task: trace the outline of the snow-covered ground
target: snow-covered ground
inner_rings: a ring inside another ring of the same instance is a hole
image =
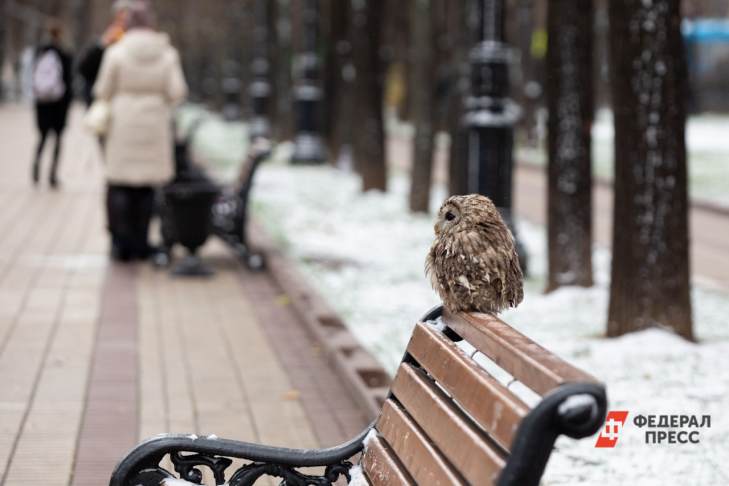
[[[729,136],[729,116],[710,113],[688,118],[686,133],[688,154],[689,186],[691,197],[696,200],[707,200],[729,208]],[[592,129],[593,141],[593,174],[612,180],[614,159],[613,148],[613,140],[614,136],[612,111],[603,109],[598,112]],[[518,160],[543,166],[546,162],[546,151],[544,146],[536,148],[519,145],[516,156]]]
[[[578,442],[561,438],[548,466],[544,484],[662,485],[667,484],[729,485],[729,418],[725,412],[729,407],[729,296],[696,287],[693,292],[695,331],[700,343],[691,344],[663,330],[650,330],[610,340],[603,338],[607,309],[609,253],[599,248],[594,251],[596,285],[589,289],[566,288],[547,295],[543,294],[546,261],[544,228],[519,221],[517,227],[530,255],[530,270],[524,302],[516,309],[502,314],[502,318],[543,345],[607,383],[611,410],[629,410],[629,420],[615,449],[594,449],[594,438]],[[423,261],[432,238],[433,216],[412,216],[406,209],[406,180],[397,177],[391,181],[389,193],[360,193],[358,177],[327,167],[292,167],[282,163],[289,148],[281,146],[277,159],[262,166],[256,180],[252,203],[256,215],[294,259],[315,286],[341,314],[355,335],[390,371],[395,370],[415,321],[438,300],[423,274]],[[711,415],[711,429],[701,429],[701,444],[644,444],[642,432],[629,421],[639,414],[676,414]],[[213,124],[202,130],[197,145],[198,152],[237,158],[243,149],[222,146],[225,138]],[[221,165],[230,168],[234,164],[230,160]],[[442,193],[434,195],[434,208]]]

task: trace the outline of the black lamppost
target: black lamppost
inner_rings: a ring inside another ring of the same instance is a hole
[[[268,55],[268,4],[269,0],[256,0],[255,9],[255,19],[253,32],[254,50],[254,55],[251,65],[251,80],[248,89],[252,107],[252,115],[249,132],[251,140],[261,137],[268,138],[270,134],[270,125],[268,117],[268,105],[271,89],[269,80],[270,66]]]
[[[242,116],[242,101],[241,96],[243,85],[241,79],[242,71],[243,45],[241,41],[241,33],[246,25],[242,0],[234,1],[227,20],[227,27],[224,38],[225,42],[225,57],[221,65],[220,89],[222,96],[222,114],[225,121],[239,121]],[[213,30],[217,26],[211,25]]]
[[[301,13],[303,32],[303,51],[297,56],[294,67],[296,83],[294,90],[294,107],[296,119],[296,130],[292,163],[297,164],[313,164],[324,163],[326,156],[321,134],[320,117],[320,108],[322,97],[322,91],[320,85],[320,63],[317,51],[318,45],[318,0],[304,0]]]
[[[223,97],[223,105],[222,110],[223,118],[227,121],[238,121],[241,117],[241,83],[239,77],[240,73],[239,64],[236,60],[228,60],[224,62],[222,67],[223,75],[221,83],[221,89]]]
[[[513,127],[519,117],[520,109],[509,97],[509,64],[511,60],[511,51],[504,41],[504,2],[500,0],[478,0],[478,25],[477,42],[469,52],[470,72],[470,92],[467,96],[465,122],[467,130],[467,188],[469,193],[478,193],[488,196],[498,208],[515,237],[522,268],[526,273],[527,259],[525,251],[518,238],[513,224],[512,209]]]

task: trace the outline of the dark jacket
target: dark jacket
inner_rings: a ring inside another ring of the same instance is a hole
[[[80,58],[77,69],[83,81],[83,98],[87,105],[91,105],[94,99],[93,92],[93,87],[96,82],[105,50],[104,46],[99,41],[86,49]]]
[[[60,100],[51,102],[35,102],[37,127],[42,132],[46,132],[50,130],[61,132],[65,127],[68,111],[72,98],[72,84],[73,80],[72,71],[72,58],[64,49],[54,44],[47,44],[37,48],[35,60],[38,60],[46,52],[50,50],[54,50],[61,60],[63,72],[62,76],[66,89],[64,95]]]

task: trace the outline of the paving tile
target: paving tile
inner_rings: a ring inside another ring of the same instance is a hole
[[[0,158],[0,227],[5,229],[0,241],[0,386],[0,484],[99,486],[107,483],[111,470],[125,451],[143,438],[165,432],[211,434],[241,440],[293,447],[312,447],[342,441],[348,431],[339,421],[351,418],[352,402],[322,399],[323,380],[329,393],[341,385],[297,319],[275,301],[279,293],[265,275],[245,274],[220,242],[211,241],[202,253],[216,268],[216,276],[206,280],[181,280],[142,265],[121,266],[108,263],[108,241],[104,228],[102,165],[88,158],[87,148],[94,140],[80,129],[80,111],[74,111],[65,146],[61,172],[62,191],[33,190],[28,183],[28,167],[7,161],[26,160],[33,143],[31,112],[22,106],[4,105],[0,107],[0,133],[11,142],[3,150],[19,156]]]

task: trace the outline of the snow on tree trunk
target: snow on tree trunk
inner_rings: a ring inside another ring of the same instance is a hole
[[[385,139],[383,103],[384,99],[384,78],[385,64],[381,57],[381,49],[384,20],[383,18],[384,0],[357,0],[353,5],[353,55],[355,66],[355,121],[353,147],[356,167],[362,178],[364,192],[371,189],[386,190],[386,172]]]
[[[666,326],[688,339],[692,338],[687,207],[687,177],[685,135],[686,66],[680,27],[680,0],[611,0],[609,4],[612,94],[615,116],[615,193],[612,274],[607,336],[615,336],[652,326]]]
[[[549,113],[548,126],[548,268],[547,292],[566,285],[591,286],[593,281],[591,255],[592,232],[591,227],[591,126],[593,114],[592,17],[593,8],[592,0],[552,0],[548,7],[547,104]]]
[[[412,0],[411,4],[412,46],[412,65],[413,72],[410,78],[410,90],[412,98],[411,110],[415,133],[413,140],[413,161],[409,202],[411,211],[416,212],[427,212],[429,208],[434,146],[435,102],[435,69],[433,63],[435,57],[436,41],[432,20],[434,10],[429,0]]]

